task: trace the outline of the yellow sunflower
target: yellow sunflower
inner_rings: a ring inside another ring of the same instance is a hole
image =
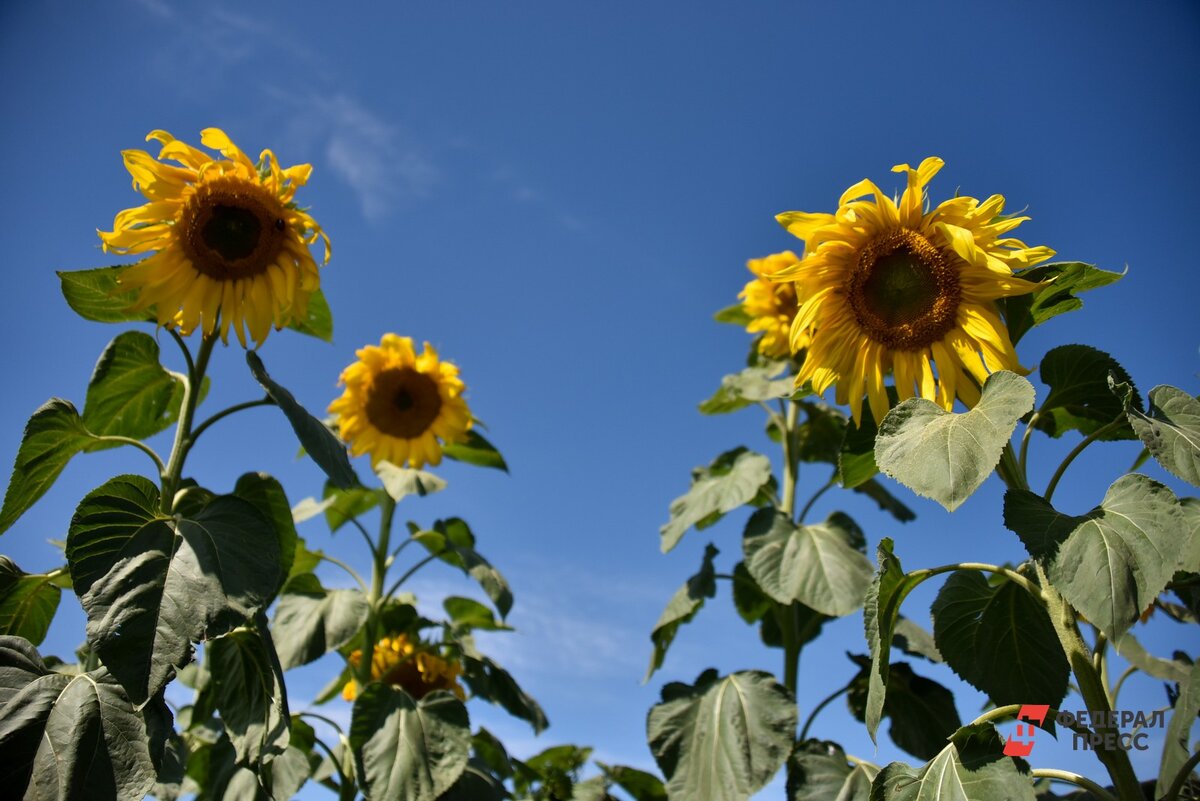
[[[786,267],[796,264],[800,259],[791,251],[784,251],[761,258],[748,260],[747,267],[756,278],[748,282],[738,296],[743,301],[742,306],[746,314],[752,318],[745,328],[750,333],[763,333],[757,344],[759,353],[768,358],[781,359],[789,357],[793,351],[789,341],[789,332],[798,307],[794,282],[773,282],[773,274]],[[796,349],[804,346],[803,342]]]
[[[465,692],[457,680],[462,671],[459,664],[440,655],[434,646],[418,641],[410,641],[406,635],[400,634],[379,640],[374,649],[371,668],[371,679],[400,687],[414,699],[419,700],[429,693],[439,690],[449,690],[461,700],[466,700]],[[358,683],[352,680],[343,687],[342,694],[346,700],[355,700],[358,690]],[[355,650],[349,657],[350,664],[357,669],[362,657],[361,650]]]
[[[343,370],[340,380],[345,386],[344,394],[329,406],[329,411],[336,416],[339,434],[349,443],[354,456],[371,453],[373,467],[382,461],[419,468],[428,463],[436,466],[442,459],[441,444],[462,441],[472,424],[471,412],[462,395],[465,389],[456,366],[439,360],[437,352],[426,342],[422,353],[417,355],[411,338],[386,333],[379,346],[369,345],[356,351],[359,360]]]
[[[308,247],[322,237],[326,264],[330,256],[329,241],[312,217],[293,203],[295,191],[306,183],[312,170],[308,163],[283,169],[272,152],[264,149],[256,166],[220,129],[208,128],[201,132],[201,143],[226,157],[216,159],[158,129],[146,137],[163,144],[157,160],[141,149],[122,151],[134,185],[150,202],[118,213],[111,232],[98,231],[105,251],[122,254],[155,253],[121,272],[121,285],[139,291],[134,309],[154,308],[159,325],[178,327],[185,336],[198,327],[210,337],[220,324],[221,339],[227,342],[231,325],[243,347],[247,336],[260,345],[273,325],[277,330],[306,314],[308,297],[319,288],[318,269]]]
[[[859,423],[864,393],[877,422],[890,408],[883,377],[892,372],[899,399],[922,396],[950,411],[957,396],[969,407],[978,403],[981,385],[992,371],[1007,370],[1024,373],[995,303],[1000,298],[1029,293],[1037,285],[1014,277],[1014,269],[1024,269],[1052,257],[1055,251],[1005,236],[1029,217],[1002,215],[1005,199],[996,194],[981,202],[968,196],[953,197],[928,211],[924,187],[943,166],[943,160],[931,156],[914,169],[903,163],[892,170],[907,175],[907,186],[897,203],[868,179],[855,184],[842,195],[836,213],[785,212],[776,219],[806,244],[802,260],[774,274],[775,280],[795,281],[802,304],[791,328],[792,348],[809,337],[807,357],[797,376],[798,385],[810,380],[818,394],[835,385],[837,402],[850,405],[854,422]]]

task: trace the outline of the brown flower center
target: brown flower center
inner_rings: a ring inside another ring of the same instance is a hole
[[[366,402],[366,414],[372,425],[384,433],[403,439],[413,439],[425,433],[439,414],[442,404],[438,386],[433,378],[410,367],[403,367],[384,370],[376,376]]]
[[[226,281],[252,277],[263,273],[276,260],[283,245],[287,230],[284,208],[277,198],[264,188],[240,178],[222,177],[199,185],[184,206],[179,224],[182,230],[181,242],[186,255],[199,272],[218,281]]]
[[[849,281],[848,290],[851,307],[860,326],[871,339],[893,350],[919,350],[940,339],[954,326],[956,314],[961,298],[961,289],[957,272],[942,254],[922,235],[908,228],[901,228],[879,235],[860,251],[858,264]]]

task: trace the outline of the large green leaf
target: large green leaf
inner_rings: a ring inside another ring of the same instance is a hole
[[[883,713],[890,721],[888,734],[896,745],[921,759],[930,759],[943,748],[949,736],[959,729],[962,724],[957,712],[953,694],[941,684],[916,673],[907,662],[890,663]],[[847,698],[851,711],[859,721],[865,720],[870,682],[871,659],[860,655],[849,655],[851,660],[860,667],[860,672],[851,683]]]
[[[654,646],[649,667],[643,682],[647,681],[662,664],[666,654],[680,626],[691,621],[703,606],[706,598],[713,598],[716,593],[715,569],[712,561],[720,551],[710,543],[706,548],[700,570],[692,576],[675,592],[657,621],[650,635]]]
[[[26,424],[0,514],[0,535],[4,532],[48,490],[73,456],[87,449],[96,439],[88,432],[73,404],[65,400],[53,398],[35,411]]]
[[[445,444],[441,447],[443,455],[451,459],[472,465],[493,468],[508,472],[508,467],[503,457],[493,444],[488,440],[474,427],[466,433],[464,441]]]
[[[1124,275],[1099,269],[1092,265],[1076,262],[1063,262],[1043,265],[1021,272],[1018,277],[1028,281],[1042,283],[1040,288],[1029,294],[1001,299],[1000,303],[1007,325],[1011,341],[1015,345],[1030,329],[1059,315],[1082,307],[1083,303],[1076,297],[1077,293],[1105,286],[1118,280]]]
[[[619,765],[609,765],[597,760],[597,765],[607,779],[618,786],[628,794],[636,801],[667,801],[666,790],[662,782],[657,776],[635,768]]]
[[[891,538],[883,538],[877,549],[877,570],[864,600],[864,625],[871,656],[867,695],[864,704],[864,720],[873,742],[883,714],[890,674],[890,654],[894,632],[903,600],[922,579],[905,573],[898,558],[893,555],[893,544]]]
[[[700,674],[694,686],[672,682],[662,689],[662,702],[654,706],[648,714],[647,731],[650,748],[667,781],[668,796],[692,801],[744,801],[767,784],[787,758],[793,744],[798,715],[793,695],[764,671],[744,671],[720,678],[713,669]]]
[[[342,489],[350,489],[361,485],[350,463],[345,446],[327,426],[303,408],[289,391],[274,381],[268,374],[261,360],[255,351],[247,350],[246,357],[252,375],[286,416],[303,448],[325,473],[334,485]]]
[[[833,742],[810,739],[796,745],[788,761],[787,801],[868,801],[872,781],[879,772],[879,767],[863,762],[851,767],[841,746]]]
[[[84,319],[101,322],[156,322],[156,316],[146,309],[135,311],[131,308],[138,297],[136,291],[122,290],[117,279],[126,266],[114,266],[102,268],[74,271],[58,271],[62,292],[69,306]]]
[[[395,801],[433,801],[453,785],[467,765],[470,735],[467,711],[462,702],[447,692],[437,691],[416,702],[400,688],[373,682],[360,693],[354,704],[351,721],[349,740],[354,753],[360,784],[368,798]]]
[[[952,512],[979,487],[996,466],[1020,418],[1033,408],[1034,391],[1029,382],[1013,373],[1002,371],[989,376],[983,387],[981,400],[973,409],[961,414],[952,413],[925,399],[908,399],[890,411],[881,424],[875,445],[875,458],[880,470],[921,495],[936,501]]]
[[[89,383],[82,419],[85,427],[93,434],[123,436],[141,440],[161,431],[177,419],[182,400],[182,388],[176,378],[159,363],[159,346],[152,337],[142,332],[130,331],[118,335],[105,349],[95,367]]]
[[[294,318],[287,327],[300,333],[312,336],[326,342],[332,342],[333,332],[333,324],[332,313],[325,296],[322,290],[318,289],[308,297],[306,314],[304,318]]]
[[[477,581],[492,602],[503,619],[511,609],[513,598],[508,583],[501,573],[474,549],[475,538],[466,522],[459,518],[450,518],[436,521],[432,530],[420,531],[414,534],[414,538],[431,553],[436,555],[442,560],[456,567]]]
[[[145,721],[105,668],[73,675],[49,671],[35,649],[21,637],[0,636],[0,755],[0,784],[6,797],[17,798],[139,801],[154,785],[155,773],[149,750]]]
[[[1054,437],[1075,429],[1088,436],[1124,415],[1124,404],[1110,388],[1110,379],[1127,384],[1130,389],[1130,402],[1140,409],[1141,402],[1127,372],[1108,354],[1086,345],[1065,345],[1053,349],[1044,356],[1040,365],[1041,380],[1051,388],[1038,409],[1036,427]],[[1133,439],[1136,435],[1127,424],[1103,436],[1104,440]]]
[[[445,480],[433,473],[409,467],[398,466],[386,461],[381,461],[375,467],[375,472],[389,495],[397,502],[410,495],[423,497],[443,490],[448,485]]]
[[[278,585],[280,569],[279,541],[272,526],[251,503],[235,496],[220,496],[193,517],[160,517],[158,489],[141,476],[118,476],[90,493],[79,503],[69,529],[66,551],[74,586],[88,617],[88,641],[137,704],[153,696],[192,655],[192,643],[223,634],[248,619],[268,603]]]
[[[463,678],[471,690],[472,695],[499,705],[512,715],[529,723],[537,734],[549,725],[546,715],[535,699],[523,690],[511,675],[499,665],[488,657],[476,657],[463,655]]]
[[[1010,490],[1005,494],[1004,513],[1005,525],[1019,536],[1031,555],[1042,562],[1054,587],[1112,640],[1128,629],[1166,586],[1183,558],[1195,549],[1200,529],[1184,525],[1184,511],[1169,488],[1144,476],[1130,473],[1111,484],[1101,505],[1081,517],[1071,517],[1058,512],[1042,498],[1028,491]]]
[[[1129,418],[1134,430],[1160,465],[1174,475],[1196,486],[1200,486],[1200,401],[1175,387],[1160,385],[1151,390],[1149,416],[1130,408]]]
[[[226,635],[209,641],[205,647],[212,678],[213,699],[235,750],[237,763],[255,769],[262,763],[284,752],[289,742],[289,717],[281,667],[268,634],[253,627],[240,627]]]
[[[883,769],[874,781],[870,801],[1034,801],[1033,784],[1012,759],[1002,756],[1003,743],[992,727],[987,725],[975,725],[962,728],[944,749],[918,770],[901,763],[892,763]]]
[[[356,589],[325,590],[313,573],[305,573],[290,579],[278,601],[272,624],[272,631],[281,664],[285,670],[309,663],[350,641],[365,622],[369,606],[363,593]]]
[[[292,509],[292,519],[297,524],[323,513],[331,532],[335,532],[346,524],[376,507],[384,495],[382,489],[359,486],[345,491],[326,481],[322,500],[318,501],[314,498],[305,498]]]
[[[841,513],[833,513],[824,523],[806,526],[795,526],[788,516],[771,509],[761,509],[752,516],[746,528],[743,544],[746,566],[758,585],[774,600],[783,604],[799,602],[823,614],[835,617],[847,615],[861,607],[873,573],[872,566],[862,550],[865,546],[862,532],[849,517]]]
[[[773,400],[791,395],[794,389],[794,383],[790,375],[781,379],[776,378],[786,366],[787,362],[776,362],[761,366],[749,367],[739,373],[724,376],[720,387],[713,396],[699,405],[700,412],[708,415],[729,413],[758,402]]]
[[[1163,797],[1192,753],[1191,742],[1191,734],[1200,710],[1200,658],[1191,669],[1186,681],[1182,682],[1167,729],[1160,769],[1155,794],[1156,798]]]
[[[754,502],[772,479],[771,462],[764,456],[739,447],[718,456],[708,468],[693,469],[692,484],[688,493],[674,500],[670,506],[670,519],[661,529],[661,549],[664,553],[673,549],[685,532],[694,525],[699,529],[716,522],[725,514],[743,505]]]
[[[714,313],[713,318],[716,322],[736,325],[742,327],[748,325],[754,318],[745,311],[743,304],[739,303],[724,308]]]
[[[492,773],[488,766],[472,756],[463,772],[451,787],[437,801],[505,801],[512,796],[504,786],[502,780]]]
[[[0,635],[10,635],[25,638],[35,645],[41,643],[56,612],[61,596],[61,590],[49,575],[27,574],[6,556],[0,556]]]
[[[281,588],[288,576],[296,555],[299,541],[286,494],[281,484],[273,477],[265,473],[245,473],[238,478],[232,494],[247,501],[256,507],[263,518],[273,525],[279,544],[280,562],[281,568],[277,590]]]

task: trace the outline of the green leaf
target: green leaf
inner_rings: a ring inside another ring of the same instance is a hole
[[[61,591],[50,576],[24,573],[8,556],[0,556],[0,634],[21,637],[36,645],[43,641],[60,601]]]
[[[126,265],[75,271],[58,271],[62,292],[69,306],[84,319],[105,323],[128,322],[156,322],[156,316],[148,310],[135,311],[131,309],[137,298],[137,292],[133,290],[122,290],[118,282],[119,274],[125,270]]]
[[[1123,273],[1115,273],[1099,269],[1092,265],[1076,262],[1062,262],[1042,265],[1020,272],[1017,277],[1032,282],[1043,282],[1042,287],[1029,294],[1001,299],[999,303],[1006,321],[1011,341],[1015,345],[1030,329],[1047,321],[1058,315],[1081,308],[1083,304],[1075,294],[1111,284],[1123,277]]]
[[[499,705],[512,715],[531,724],[535,733],[539,733],[550,724],[539,704],[519,686],[509,673],[488,657],[463,656],[463,678],[471,690],[472,695]]]
[[[234,746],[237,764],[257,770],[262,763],[284,752],[289,742],[289,719],[282,672],[269,635],[254,628],[242,627],[207,643],[206,652],[211,672],[213,697],[225,728]]]
[[[840,745],[832,742],[810,739],[796,745],[788,761],[787,801],[868,801],[872,781],[879,772],[878,766],[863,762],[851,767]]]
[[[650,748],[666,779],[668,796],[692,801],[744,801],[767,784],[787,758],[795,736],[797,709],[792,694],[769,674],[759,671],[746,671],[719,678],[713,669],[700,674],[694,686],[671,682],[662,689],[662,702],[654,706],[648,714],[647,731]]]
[[[872,565],[863,553],[864,541],[861,529],[843,513],[834,513],[822,524],[796,527],[788,517],[772,509],[762,509],[755,513],[747,524],[743,544],[746,566],[758,585],[773,599],[782,604],[799,602],[823,614],[834,617],[845,616],[861,607],[872,578]]]
[[[421,497],[441,491],[448,485],[446,481],[432,473],[407,467],[398,466],[386,461],[381,461],[375,467],[376,473],[390,496],[397,502],[410,495],[416,495]]]
[[[844,488],[856,488],[872,479],[879,471],[876,461],[875,451],[878,426],[868,405],[863,407],[860,423],[856,426],[851,423],[846,423],[837,463],[838,467],[838,481]],[[896,405],[896,398],[892,397],[893,389],[889,388],[889,399],[891,407]]]
[[[218,636],[244,622],[267,604],[280,580],[279,543],[273,528],[251,503],[234,496],[220,496],[192,518],[160,517],[158,489],[141,476],[117,476],[89,494],[80,503],[70,524],[66,552],[75,590],[87,614],[87,640],[137,704],[156,694],[191,657],[193,642]]]
[[[452,786],[466,768],[470,738],[466,707],[450,693],[437,691],[416,702],[400,688],[373,682],[360,693],[353,706],[349,738],[354,754],[360,786],[369,798],[403,801],[433,801]]]
[[[1147,652],[1131,633],[1127,631],[1118,637],[1111,639],[1110,643],[1119,654],[1134,667],[1150,676],[1172,682],[1186,682],[1189,667],[1176,659],[1161,659]]]
[[[288,390],[278,384],[270,377],[256,352],[247,350],[246,357],[252,375],[265,390],[267,394],[284,413],[305,450],[338,488],[350,489],[361,485],[350,463],[344,445],[325,424],[305,410]]]
[[[950,735],[957,731],[961,725],[952,693],[939,683],[915,673],[908,663],[890,663],[883,713],[890,721],[889,736],[897,746],[922,759],[932,758],[941,750]],[[850,655],[851,660],[862,669],[852,682],[847,699],[852,712],[860,721],[865,719],[870,680],[871,660],[864,656]]]
[[[1138,436],[1161,466],[1173,475],[1200,487],[1200,401],[1175,387],[1160,385],[1150,391],[1150,414],[1146,415],[1132,408],[1129,412],[1129,420]]]
[[[909,522],[916,519],[916,514],[898,499],[882,484],[874,478],[870,478],[865,481],[853,487],[853,491],[863,494],[875,501],[881,510],[887,512],[900,522]]]
[[[714,314],[713,318],[716,322],[735,325],[741,327],[748,325],[753,319],[745,310],[743,304],[739,303],[723,308]]]
[[[938,649],[933,635],[910,619],[899,616],[893,628],[893,634],[892,645],[909,655],[921,657],[933,663],[942,663],[946,660]]]
[[[464,440],[459,442],[445,444],[441,447],[443,455],[451,459],[473,465],[497,469],[508,472],[508,467],[502,455],[487,439],[474,428],[468,431]]]
[[[145,721],[105,668],[74,675],[49,671],[36,650],[20,637],[0,636],[0,752],[5,756],[0,765],[0,780],[8,797],[79,799],[83,801],[142,798],[154,785],[155,771],[149,752]]]
[[[1167,729],[1158,779],[1154,798],[1162,798],[1192,753],[1190,741],[1191,732],[1200,711],[1200,659],[1191,668],[1186,682],[1182,682]]]
[[[704,604],[705,598],[715,597],[716,591],[715,571],[713,560],[719,553],[718,549],[710,543],[706,547],[700,570],[686,581],[675,593],[660,616],[650,635],[654,648],[644,683],[660,668],[667,652],[680,626],[691,621]]]
[[[1169,488],[1140,474],[1128,474],[1111,484],[1101,505],[1085,515],[1076,518],[1059,513],[1041,497],[1027,491],[1009,490],[1004,497],[1004,524],[1019,536],[1029,552],[1045,566],[1050,581],[1061,594],[1112,640],[1127,630],[1167,585],[1183,556],[1195,550],[1200,529],[1184,526],[1184,511]]]
[[[635,768],[618,765],[609,765],[597,760],[596,764],[608,780],[618,786],[636,801],[667,801],[667,794],[662,782],[657,776]]]
[[[142,332],[130,331],[118,335],[105,349],[95,367],[89,383],[82,420],[84,425],[91,433],[102,436],[115,435],[142,440],[162,431],[177,419],[182,401],[182,387],[174,376],[162,367],[159,361],[159,347],[153,338]]]
[[[690,527],[695,526],[699,529],[714,523],[727,513],[754,501],[772,478],[771,463],[766,457],[743,448],[738,448],[719,455],[708,468],[696,468],[693,472],[691,487],[687,494],[676,499],[670,505],[670,520],[660,528],[662,553],[670,551]]]
[[[1085,345],[1066,345],[1052,349],[1043,359],[1040,366],[1041,380],[1051,389],[1039,408],[1035,427],[1053,437],[1058,437],[1068,431],[1076,430],[1088,437],[1124,414],[1124,404],[1109,387],[1110,377],[1129,386],[1131,403],[1140,408],[1141,402],[1127,372],[1108,354]],[[1101,437],[1105,440],[1134,439],[1135,435],[1129,426],[1123,426]]]
[[[36,410],[26,424],[0,514],[0,535],[4,532],[48,490],[73,456],[87,449],[94,441],[94,436],[88,432],[75,408],[69,401],[53,398]]]
[[[456,628],[474,629],[491,631],[512,630],[511,628],[495,620],[492,610],[473,599],[455,596],[450,596],[443,600],[443,606]]]
[[[312,662],[325,654],[346,644],[355,636],[366,620],[369,606],[363,593],[356,589],[325,590],[313,573],[304,573],[290,580],[279,598],[272,623],[272,630],[281,664],[287,670]]]
[[[750,367],[738,373],[724,376],[720,387],[713,396],[699,405],[699,412],[709,415],[730,413],[755,403],[777,399],[790,396],[794,389],[794,381],[790,376],[780,379],[774,378],[787,366],[787,362],[772,362],[760,367]]]
[[[1003,742],[990,725],[977,725],[962,728],[944,749],[918,770],[901,763],[892,763],[883,769],[874,782],[870,801],[1035,801],[1033,784],[1012,759],[1002,756]]]
[[[332,342],[333,332],[333,326],[332,313],[322,289],[318,289],[308,296],[306,315],[303,319],[295,318],[289,323],[287,327],[300,333],[312,336],[326,342]]]
[[[947,412],[935,403],[924,399],[908,399],[890,411],[882,422],[875,445],[875,459],[882,471],[922,496],[935,500],[952,512],[979,487],[996,466],[1020,418],[1033,408],[1034,391],[1029,382],[1013,373],[1002,371],[989,376],[983,387],[981,400],[973,409],[961,414]]]
[[[379,505],[383,490],[361,487],[345,490],[339,489],[330,482],[326,482],[322,501],[318,501],[313,498],[307,498],[299,502],[292,510],[293,521],[298,524],[323,513],[331,532],[334,533],[347,523]]]
[[[956,571],[946,581],[931,608],[934,621],[934,634],[938,649],[952,669],[965,680],[988,695],[996,706],[1012,704],[1045,704],[1057,709],[1067,693],[1070,667],[1045,607],[1017,584],[1005,579],[995,586],[976,571]]]
[[[504,801],[511,797],[500,778],[492,774],[487,765],[472,756],[462,774],[448,790],[440,796],[437,801]]]
[[[292,517],[285,491],[276,479],[265,473],[244,473],[236,482],[233,495],[249,502],[257,509],[263,518],[272,524],[279,542],[280,564],[283,569],[280,571],[278,591],[289,576],[296,554],[299,540]]]
[[[901,562],[893,555],[891,538],[883,538],[877,549],[877,570],[865,597],[864,608],[864,625],[871,656],[867,695],[864,704],[864,720],[873,742],[883,714],[890,674],[890,650],[901,604],[908,593],[921,582],[921,578],[904,573]]]
[[[513,603],[512,593],[506,580],[501,573],[473,548],[475,538],[468,525],[458,517],[436,521],[432,531],[418,531],[413,537],[432,554],[438,556],[441,560],[458,568],[478,582],[495,606],[502,618],[506,617]]]

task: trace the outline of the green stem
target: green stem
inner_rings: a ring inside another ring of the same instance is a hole
[[[800,646],[794,605],[776,605],[775,609],[776,619],[781,632],[784,649],[784,684],[793,695],[797,694]]]
[[[321,552],[320,558],[333,564],[343,569],[350,577],[354,579],[364,594],[368,593],[367,586],[359,574],[349,565],[345,562],[337,558]]]
[[[1177,801],[1184,786],[1192,772],[1200,762],[1200,750],[1196,750],[1190,757],[1180,768],[1166,794],[1163,796],[1162,801]]]
[[[1100,801],[1118,801],[1117,797],[1095,782],[1075,773],[1054,769],[1040,768],[1031,770],[1030,775],[1034,778],[1045,778],[1076,785],[1089,791]]]
[[[205,430],[218,421],[234,413],[247,409],[263,406],[271,406],[275,405],[274,401],[269,398],[265,398],[257,400],[239,403],[218,412],[197,426],[192,433],[190,439],[193,444]]]
[[[393,583],[383,595],[384,599],[390,598],[403,583],[420,569],[435,559],[439,558],[440,554],[430,554],[416,563]]]
[[[1056,488],[1067,468],[1081,452],[1093,442],[1122,426],[1127,419],[1122,415],[1108,424],[1097,430],[1077,444],[1067,455],[1057,469],[1051,479],[1043,496],[1045,500],[1049,503]]]
[[[979,716],[971,722],[968,726],[973,726],[994,721],[1007,719],[1015,717],[1023,706],[1019,704],[1013,704],[994,708],[988,711]]]
[[[795,452],[795,446],[794,433],[798,417],[799,404],[788,400],[786,418],[783,433],[784,472],[783,501],[780,510],[791,518],[795,509],[795,499],[798,481],[798,456]]]
[[[371,585],[368,595],[368,614],[364,629],[364,642],[357,671],[359,687],[364,687],[370,682],[374,648],[378,637],[376,629],[381,602],[384,597],[384,583],[390,562],[389,548],[396,502],[390,495],[385,495],[381,501],[381,513],[378,545],[374,547]]]
[[[116,444],[127,445],[132,446],[146,453],[154,462],[160,477],[166,473],[166,468],[160,456],[150,447],[139,440],[128,437],[116,435],[93,435],[96,442],[108,442]]]
[[[782,433],[784,471],[783,482],[783,498],[780,510],[789,520],[793,520],[798,479],[798,456],[795,452],[796,443],[794,435],[800,406],[789,399],[786,403],[786,413]],[[797,692],[799,661],[801,647],[797,612],[794,604],[785,607],[779,605],[775,608],[784,648],[784,684],[795,696]]]
[[[809,715],[802,728],[798,739],[799,743],[805,741],[811,726],[820,712],[829,704],[836,699],[850,690],[853,684],[852,681],[825,698],[815,707]]]
[[[830,489],[837,485],[837,471],[835,470],[834,474],[827,483],[818,490],[809,500],[799,514],[796,522],[803,523],[809,512],[818,499]]]
[[[1115,707],[1120,690],[1127,679],[1139,670],[1136,666],[1130,665],[1124,671],[1118,679],[1112,689],[1111,696],[1112,703]]]
[[[318,737],[314,739],[314,745],[318,745],[328,754],[330,761],[338,775],[340,782],[337,787],[337,792],[339,801],[353,801],[357,794],[357,786],[344,774],[341,764],[341,760],[337,757],[332,749]]]
[[[1001,575],[1023,588],[1034,598],[1045,605],[1042,589],[1037,585],[1019,573],[1009,568],[985,563],[963,562],[931,568],[912,571],[906,575],[923,581],[935,575],[958,570],[970,570],[978,572],[987,572]]]
[[[1004,482],[1010,487],[1027,490],[1028,485],[1025,473],[1020,465],[1019,460],[1014,452],[1010,441],[1005,443],[1000,462],[996,467],[996,471]]]
[[[189,362],[189,372],[184,385],[181,413],[178,422],[174,441],[168,463],[162,475],[162,488],[161,509],[164,514],[171,514],[175,495],[181,478],[186,455],[191,443],[191,429],[200,394],[200,390],[208,363],[217,340],[215,334],[203,337],[194,365]]]
[[[1029,444],[1034,430],[1041,412],[1034,412],[1027,424],[1022,436],[1018,460],[1018,466],[1022,476],[1028,476],[1027,467],[1027,460]]]
[[[169,328],[168,331],[180,349],[187,368],[187,373],[189,376],[195,373],[195,366],[189,349],[186,342],[175,328]]]

